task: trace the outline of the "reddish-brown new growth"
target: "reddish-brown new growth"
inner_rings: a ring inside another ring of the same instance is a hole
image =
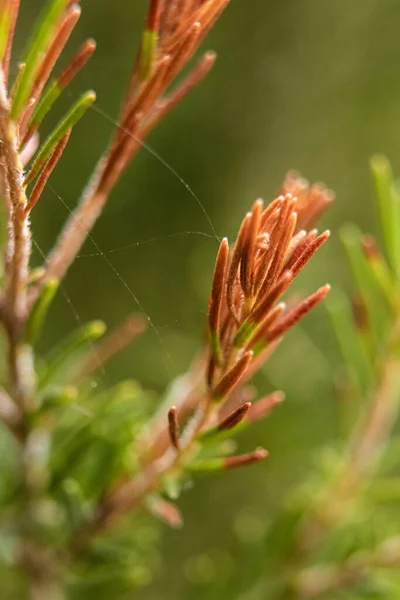
[[[253,403],[247,415],[247,419],[250,423],[261,419],[266,417],[274,408],[284,400],[284,395],[281,391],[277,391],[265,397],[260,399],[255,403]]]
[[[10,62],[12,46],[19,9],[20,4],[20,0],[8,0],[8,3],[6,3],[6,7],[10,14],[10,24],[9,28],[7,41],[2,63],[3,72],[5,81],[7,84]]]
[[[175,529],[180,529],[183,525],[183,519],[182,515],[180,511],[176,505],[160,497],[155,497],[148,504],[149,509],[152,515],[156,518],[165,523],[171,527]]]
[[[162,0],[150,0],[149,8],[146,19],[146,25],[145,29],[150,31],[157,32],[159,31],[160,21],[161,8],[163,3]]]
[[[209,52],[203,54],[196,65],[174,86],[177,77],[196,52],[202,41],[230,0],[182,0],[168,2],[164,0],[149,0],[142,40],[119,117],[119,126],[115,131],[107,149],[99,161],[90,183],[87,187],[78,206],[67,223],[46,263],[43,276],[29,291],[28,309],[32,306],[46,281],[51,278],[62,279],[100,214],[112,189],[150,132],[207,74],[215,61],[215,53]],[[94,40],[88,40],[80,47],[59,76],[52,77],[53,70],[81,15],[79,0],[66,2],[58,17],[51,36],[37,56],[37,61],[29,83],[28,96],[15,114],[15,129],[19,152],[29,147],[43,119],[53,103],[88,60],[95,49]],[[21,230],[30,211],[38,200],[49,175],[61,155],[67,140],[66,136],[53,153],[42,174],[27,206],[26,199],[21,210]],[[19,0],[0,0],[0,4],[9,14],[9,28],[1,63],[4,83],[6,84],[15,25],[19,8]],[[7,95],[12,99],[18,88],[18,82]],[[25,65],[21,65],[19,79],[24,76]],[[34,177],[24,180],[24,190]]]
[[[32,191],[25,207],[25,212],[29,214],[38,201],[51,175],[63,153],[70,136],[71,130],[69,130],[56,146],[49,159],[42,170]]]
[[[178,412],[176,407],[172,406],[169,410],[168,414],[169,432],[171,442],[174,448],[179,449],[180,447],[180,434],[179,429]]]
[[[27,317],[44,284],[50,279],[62,279],[100,214],[113,187],[154,127],[210,71],[216,55],[208,52],[201,56],[196,66],[176,84],[176,80],[230,0],[150,0],[139,51],[118,120],[119,124],[82,197],[67,223],[45,265],[41,279],[32,280],[29,273],[30,241],[29,215],[39,198],[68,141],[71,129],[93,100],[90,93],[74,106],[44,144],[32,168],[24,178],[21,152],[27,155],[36,144],[37,130],[51,106],[93,53],[96,44],[90,39],[83,44],[58,76],[52,77],[54,68],[80,16],[80,3],[66,0],[57,4],[52,27],[32,62],[21,66],[17,83],[8,92],[7,79],[14,28],[20,0],[0,0],[0,9],[8,9],[9,24],[0,59],[0,129],[2,160],[5,165],[6,203],[9,218],[4,311],[3,317],[9,334],[11,386],[19,412],[25,412],[24,378],[18,345]],[[134,478],[130,473],[105,495],[89,529],[95,532],[135,507],[142,506],[149,495],[163,489],[165,475],[177,473],[185,469],[202,449],[202,440],[229,435],[226,431],[264,417],[283,397],[276,393],[253,404],[243,396],[243,386],[277,346],[281,337],[326,295],[330,286],[324,286],[288,311],[281,297],[309,260],[329,236],[329,232],[305,231],[334,197],[321,183],[311,186],[298,174],[292,171],[285,179],[281,194],[264,210],[263,200],[257,200],[243,221],[232,251],[226,239],[222,240],[216,262],[209,304],[208,326],[210,343],[208,355],[196,362],[197,375],[186,379],[175,394],[166,422],[163,409],[163,430],[141,456],[141,468]],[[135,319],[128,321],[87,356],[77,377],[87,377],[143,330],[143,321]],[[211,465],[220,469],[247,465],[265,458],[267,451],[258,449],[247,454],[211,460]],[[163,501],[154,501],[150,510],[172,525],[181,524],[181,517],[174,506]],[[35,176],[37,180],[28,199],[25,189]]]
[[[267,332],[265,338],[267,343],[271,342],[280,337],[298,322],[320,302],[326,296],[330,289],[330,285],[327,284],[320,288],[313,294],[304,300],[286,315],[272,328]]]
[[[246,415],[251,407],[251,402],[246,402],[238,408],[225,419],[218,425],[218,430],[221,431],[232,429],[243,420]]]
[[[290,194],[297,198],[297,226],[298,230],[306,228],[315,223],[317,219],[326,209],[335,197],[334,193],[321,183],[316,183],[310,186],[308,180],[302,177],[300,173],[294,170],[288,172],[282,186],[282,194]]]
[[[57,85],[61,90],[65,89],[77,74],[84,66],[93,54],[96,48],[96,42],[91,39],[85,41],[75,54],[61,73],[57,79]],[[24,147],[25,145],[31,138],[38,128],[39,124],[33,121],[27,125],[26,131],[23,131],[23,126],[21,123],[21,132],[23,135],[21,142],[21,147]],[[24,124],[26,125],[28,117],[32,114],[32,110],[28,111],[24,119]]]
[[[171,86],[179,74],[195,53],[202,41],[230,0],[184,0],[168,2],[164,0],[150,0],[140,50],[134,66],[125,100],[121,109],[118,128],[100,162],[90,184],[87,188],[77,208],[71,216],[47,262],[45,275],[35,290],[31,291],[31,303],[48,277],[62,279],[94,224],[107,200],[109,193],[141,146],[144,139],[165,115],[196,85],[206,76],[215,60],[215,54],[206,52],[195,67],[170,91]],[[77,8],[72,4],[68,10],[72,11]],[[34,129],[30,125],[29,134]]]
[[[43,90],[57,62],[75,27],[81,15],[81,8],[77,3],[73,3],[68,7],[59,23],[57,30],[49,47],[43,57],[31,92],[29,101],[19,124],[19,132],[25,144],[34,132],[33,130],[28,137],[24,134],[30,118],[39,100]]]
[[[379,248],[374,237],[366,234],[362,236],[362,248],[366,258],[372,261],[376,260],[380,260],[382,256]]]
[[[249,465],[264,459],[268,456],[268,451],[262,448],[259,448],[255,450],[246,454],[235,456],[229,457],[224,460],[224,465],[226,469],[236,468]]]
[[[241,380],[245,381],[252,370],[252,363],[259,365],[260,358],[269,354],[268,349],[290,328],[314,307],[328,292],[330,286],[325,286],[286,313],[286,305],[279,301],[296,277],[319,248],[329,238],[329,230],[319,235],[315,229],[307,233],[298,226],[313,223],[315,218],[333,198],[333,193],[320,184],[309,187],[307,182],[297,174],[292,173],[287,176],[283,188],[293,190],[279,196],[264,210],[262,200],[256,200],[251,212],[247,213],[242,223],[234,246],[228,258],[228,245],[226,239],[222,242],[217,259],[210,298],[209,313],[210,356],[207,371],[207,378],[211,397],[220,399],[228,396]],[[294,190],[299,193],[299,197],[293,195]]]
[[[221,400],[225,398],[230,394],[243,378],[251,362],[253,355],[252,351],[244,353],[231,368],[227,370],[227,371],[213,390],[212,395],[214,399]]]
[[[220,331],[220,325],[221,309],[224,297],[226,280],[226,270],[229,254],[229,248],[228,241],[225,237],[221,243],[217,257],[214,272],[212,287],[209,303],[209,328],[212,333],[212,339],[216,340],[218,338]],[[217,345],[213,350],[216,360],[219,360],[219,349]]]

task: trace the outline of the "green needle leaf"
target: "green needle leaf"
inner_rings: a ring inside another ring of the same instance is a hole
[[[201,460],[185,465],[185,470],[186,470],[192,473],[205,473],[220,472],[226,468],[225,463],[225,459],[220,457],[216,458],[213,458]]]
[[[142,43],[141,66],[141,76],[143,81],[147,80],[150,76],[155,54],[157,46],[158,36],[158,32],[153,30],[145,29],[143,33]]]
[[[43,94],[39,102],[34,111],[29,123],[30,126],[33,125],[37,128],[42,122],[45,117],[51,109],[53,105],[61,94],[64,89],[59,85],[58,80],[54,79],[49,84],[49,85]]]
[[[75,359],[79,356],[81,351],[88,345],[100,338],[105,333],[106,327],[104,323],[100,321],[93,321],[83,326],[76,331],[65,341],[61,345],[56,351],[53,358],[49,362],[44,372],[39,380],[39,389],[42,389],[50,383]]]
[[[340,237],[348,255],[352,271],[360,294],[365,304],[367,309],[371,327],[371,332],[375,345],[379,349],[385,336],[386,331],[389,321],[389,314],[387,303],[381,290],[377,283],[376,278],[366,257],[362,247],[362,235],[359,229],[354,225],[349,224],[342,227],[340,231]]]
[[[63,12],[67,7],[70,0],[50,0],[44,10],[38,22],[27,48],[23,62],[26,66],[16,86],[11,109],[11,118],[17,121],[27,104],[43,55],[51,40],[58,22]]]
[[[84,516],[84,497],[79,482],[72,478],[68,478],[62,482],[60,493],[61,501],[65,509],[70,531],[74,531],[78,526]]]
[[[47,313],[58,288],[58,279],[51,279],[46,282],[40,295],[34,305],[28,320],[24,338],[25,343],[33,346],[40,336]]]
[[[399,191],[393,179],[390,163],[383,155],[376,155],[371,160],[371,168],[374,181],[379,208],[383,233],[390,264],[398,280],[400,279],[400,198]]]
[[[332,325],[336,335],[341,353],[348,369],[355,373],[357,382],[357,386],[360,391],[360,395],[364,394],[371,388],[373,379],[372,368],[369,362],[365,349],[360,338],[357,334],[355,328],[350,303],[345,295],[337,290],[333,290],[326,299],[325,305],[331,319]]]
[[[72,106],[70,110],[60,122],[55,129],[49,136],[40,150],[30,170],[25,179],[25,185],[27,185],[34,179],[51,155],[55,147],[66,134],[82,117],[86,111],[95,100],[97,95],[92,91],[88,91]]]
[[[11,11],[3,4],[1,9],[0,18],[0,63],[3,59],[6,51],[8,40],[9,31],[11,22]]]

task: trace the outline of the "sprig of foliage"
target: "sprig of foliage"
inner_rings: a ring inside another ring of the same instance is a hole
[[[200,599],[218,597],[218,590],[225,589],[229,597],[252,600],[264,598],[280,600],[291,598],[300,600],[340,598],[352,600],[368,598],[397,598],[399,589],[400,543],[400,521],[398,517],[398,503],[400,496],[398,439],[396,429],[400,404],[400,309],[398,259],[394,234],[400,214],[397,182],[393,179],[388,161],[380,155],[372,159],[371,164],[385,246],[382,253],[373,237],[362,234],[354,225],[345,225],[339,232],[354,275],[355,293],[353,300],[335,290],[327,300],[326,304],[342,355],[343,363],[338,388],[339,402],[353,405],[352,419],[347,418],[347,431],[343,438],[321,452],[315,472],[298,488],[291,493],[283,509],[269,526],[258,522],[238,528],[238,543],[233,551],[240,569],[212,582],[207,582],[199,576],[190,596]],[[251,527],[255,528],[256,534],[251,536]]]
[[[103,208],[115,184],[139,150],[145,137],[209,71],[216,56],[207,52],[187,76],[174,83],[230,0],[184,0],[179,3],[150,0],[141,44],[115,132],[77,206],[41,270],[31,270],[31,216],[79,121],[96,97],[87,91],[68,111],[44,142],[40,143],[40,126],[56,101],[95,50],[94,42],[87,39],[59,75],[52,72],[80,16],[79,2],[49,0],[35,27],[14,83],[8,83],[8,69],[19,0],[0,0],[0,184],[5,218],[1,221],[4,257],[0,318],[7,351],[1,371],[5,373],[0,394],[0,416],[7,429],[7,459],[0,470],[4,492],[0,497],[2,517],[0,533],[0,561],[16,577],[11,597],[51,598],[130,598],[134,587],[148,582],[156,557],[154,534],[136,513],[145,511],[175,527],[182,525],[182,516],[174,501],[196,474],[217,472],[258,462],[268,455],[261,447],[236,456],[225,442],[255,421],[265,417],[282,398],[280,391],[256,402],[240,402],[238,392],[270,355],[285,333],[328,294],[327,284],[298,304],[289,299],[288,307],[279,299],[330,234],[307,229],[333,198],[332,193],[319,184],[311,187],[296,173],[289,174],[278,197],[265,208],[259,199],[242,222],[235,245],[222,240],[217,257],[209,301],[208,341],[186,377],[185,391],[169,397],[157,412],[152,395],[130,380],[110,388],[92,388],[93,374],[107,360],[135,338],[144,328],[143,319],[135,315],[102,341],[106,326],[98,320],[85,324],[42,358],[35,352],[54,295]]]

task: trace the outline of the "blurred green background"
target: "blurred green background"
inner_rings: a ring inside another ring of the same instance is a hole
[[[309,293],[326,281],[348,290],[351,278],[337,236],[339,225],[353,219],[365,230],[376,232],[368,165],[371,153],[379,151],[389,155],[395,171],[400,172],[400,78],[398,74],[400,4],[395,0],[288,0],[280,2],[234,0],[203,46],[217,50],[219,58],[210,76],[152,135],[142,151],[112,195],[103,217],[93,231],[93,238],[112,265],[112,269],[90,239],[66,278],[64,288],[53,308],[43,345],[45,350],[78,322],[101,317],[113,328],[138,307],[135,297],[154,324],[145,335],[106,368],[105,378],[112,381],[133,375],[146,387],[162,392],[171,380],[186,369],[204,336],[205,313],[218,236],[234,237],[242,217],[257,196],[270,202],[288,169],[297,168],[312,181],[322,180],[336,192],[338,199],[320,223],[334,232],[331,241],[317,254],[296,285]],[[192,597],[186,585],[187,559],[202,552],[211,554],[230,545],[243,513],[261,524],[270,520],[288,489],[304,477],[320,447],[338,434],[340,418],[331,383],[340,360],[325,312],[320,307],[288,336],[256,381],[261,395],[279,387],[287,392],[287,400],[266,422],[258,424],[240,444],[244,450],[265,444],[272,455],[263,465],[201,481],[179,501],[187,523],[181,532],[163,531],[161,572],[151,588],[135,596],[157,600]],[[71,51],[85,36],[95,37],[99,50],[46,124],[49,128],[72,100],[88,86],[98,91],[98,102],[72,137],[61,166],[51,180],[51,185],[33,213],[35,264],[41,264],[40,252],[48,253],[69,210],[73,208],[110,133],[138,45],[146,4],[145,0],[82,0],[83,15],[69,45]],[[21,48],[43,0],[24,0],[17,42]],[[182,180],[196,193],[199,203],[189,192]]]

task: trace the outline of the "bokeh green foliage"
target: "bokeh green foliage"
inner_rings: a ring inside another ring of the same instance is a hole
[[[272,199],[287,168],[298,168],[312,180],[321,179],[336,191],[338,199],[323,220],[335,233],[343,221],[355,221],[362,230],[377,233],[367,167],[371,153],[383,150],[393,158],[397,173],[399,117],[398,37],[396,27],[400,9],[394,0],[363,0],[316,3],[309,0],[273,4],[255,0],[250,4],[236,0],[228,10],[206,44],[220,53],[213,74],[153,135],[148,144],[188,182],[205,207],[218,234],[234,233],[241,217],[257,196]],[[340,432],[341,420],[332,387],[332,375],[342,362],[326,315],[319,309],[291,334],[255,382],[264,393],[277,386],[287,391],[287,401],[269,420],[242,438],[243,447],[265,444],[272,453],[265,466],[201,482],[180,501],[187,522],[182,532],[165,532],[162,553],[161,582],[142,594],[150,598],[196,597],[186,586],[181,567],[190,580],[197,577],[196,555],[206,553],[199,568],[209,574],[235,570],[235,563],[224,554],[234,523],[239,532],[253,527],[264,530],[294,482],[303,480],[310,469],[311,456]],[[92,235],[119,273],[155,323],[146,336],[107,367],[106,377],[113,383],[129,375],[162,392],[170,378],[185,370],[203,335],[207,297],[217,243],[199,206],[181,182],[145,148],[111,198],[105,214]],[[80,191],[111,130],[113,118],[139,42],[145,3],[98,0],[87,4],[76,36],[93,35],[100,45],[95,57],[55,112],[53,125],[66,107],[89,86],[97,90],[99,102],[80,126],[52,182],[32,218],[35,243],[46,253]],[[44,352],[80,322],[100,317],[112,326],[137,307],[133,297],[89,240],[67,279],[51,311],[42,345]],[[335,234],[301,279],[301,288],[312,289],[326,277],[335,288],[350,288],[350,271],[344,268],[344,255]],[[25,1],[17,40],[22,46],[42,0]],[[285,539],[283,524],[278,531],[270,555]],[[246,555],[252,568],[260,572],[262,560],[254,561],[249,549]],[[229,588],[221,585],[218,598],[231,598]],[[262,556],[256,534],[248,543]],[[39,265],[42,259],[37,249],[35,259]]]

